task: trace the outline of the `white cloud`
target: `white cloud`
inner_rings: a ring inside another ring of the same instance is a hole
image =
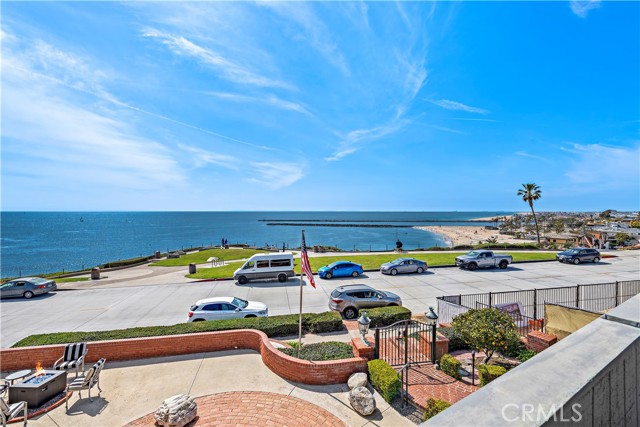
[[[532,158],[533,159],[542,161],[547,162],[550,160],[544,157],[528,153],[529,152],[519,151],[515,153],[515,154],[522,157]]]
[[[331,32],[320,18],[316,16],[312,8],[313,3],[297,2],[287,2],[273,1],[271,2],[260,2],[257,4],[268,8],[280,16],[297,24],[302,30],[301,37],[308,42],[310,46],[320,53],[329,63],[346,75],[350,75],[351,73],[346,61],[337,43],[332,39]]]
[[[195,155],[190,158],[194,161],[196,167],[202,167],[207,164],[211,164],[223,167],[228,169],[235,170],[239,170],[239,159],[233,156],[212,152],[196,147],[189,146],[185,144],[178,144],[178,147]]]
[[[601,0],[588,0],[584,1],[570,0],[570,8],[574,14],[581,18],[586,18],[588,14],[591,10],[599,8],[601,5]]]
[[[286,89],[293,89],[290,84],[269,78],[256,73],[212,50],[198,45],[182,36],[176,36],[159,31],[155,29],[147,29],[142,34],[142,36],[160,40],[161,43],[166,46],[176,55],[185,56],[194,58],[203,64],[214,70],[223,78],[238,84],[247,85],[252,85],[260,87],[274,87]]]
[[[368,129],[360,129],[352,131],[341,137],[341,141],[337,150],[330,156],[325,158],[326,161],[336,161],[356,152],[368,143],[378,140],[403,128],[410,121],[397,119],[386,125],[378,126]]]
[[[430,100],[428,101],[443,108],[449,110],[459,111],[463,111],[471,113],[482,114],[488,114],[489,112],[488,110],[480,108],[469,106],[459,102],[444,99],[442,100]]]
[[[293,163],[273,162],[250,162],[251,170],[249,173],[254,176],[248,178],[248,181],[262,185],[270,189],[275,190],[289,186],[303,178],[304,174],[303,169],[305,165]]]
[[[282,109],[297,112],[312,117],[313,115],[308,108],[298,103],[282,99],[274,95],[256,96],[252,96],[233,93],[217,92],[207,92],[207,94],[218,98],[238,102],[258,103],[267,104]]]
[[[570,153],[572,157],[569,170],[565,174],[572,183],[581,185],[590,184],[596,184],[606,186],[620,187],[637,186],[640,181],[640,169],[639,165],[640,153],[640,143],[636,143],[633,147],[614,147],[598,144],[583,145],[579,144],[573,144],[572,149],[564,149],[564,151]]]

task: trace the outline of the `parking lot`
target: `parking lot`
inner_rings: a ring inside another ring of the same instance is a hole
[[[1,322],[1,347],[8,347],[24,337],[34,334],[65,331],[84,331],[118,329],[140,326],[169,325],[186,321],[189,308],[195,301],[203,298],[226,295],[264,302],[268,305],[270,315],[297,313],[299,309],[299,278],[294,278],[285,283],[271,282],[252,282],[241,286],[230,280],[209,282],[159,284],[163,281],[158,278],[158,284],[134,285],[135,270],[125,273],[131,276],[132,283],[121,282],[95,289],[64,290],[31,299],[5,299],[0,302]],[[552,262],[523,263],[511,265],[505,270],[480,270],[472,272],[452,267],[430,269],[422,274],[386,276],[376,272],[366,272],[362,277],[326,280],[315,278],[317,289],[305,284],[303,294],[303,312],[326,312],[329,294],[337,286],[352,283],[364,283],[378,289],[392,291],[401,297],[404,305],[416,313],[421,313],[436,304],[436,297],[444,295],[476,293],[565,286],[640,279],[640,251],[616,252],[617,257],[605,259],[598,264],[585,264],[575,265]]]

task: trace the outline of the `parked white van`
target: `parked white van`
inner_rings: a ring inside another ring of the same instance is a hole
[[[293,268],[294,268],[293,254],[289,252],[283,252],[281,253],[255,254],[246,261],[244,265],[235,271],[233,277],[240,284],[245,284],[250,280],[265,280],[276,279],[280,282],[286,282],[289,278],[295,275]]]

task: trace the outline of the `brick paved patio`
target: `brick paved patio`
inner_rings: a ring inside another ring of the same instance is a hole
[[[327,411],[306,401],[290,396],[275,393],[261,392],[228,392],[201,397],[195,399],[198,405],[198,417],[187,427],[278,427],[306,427],[310,426],[325,427],[343,427],[347,425]],[[128,423],[125,427],[151,427],[155,425],[153,413]]]
[[[456,380],[439,370],[436,370],[432,364],[427,364],[418,366],[412,367],[409,374],[409,386],[408,390],[410,400],[422,408],[424,408],[427,398],[434,398],[444,400],[452,404],[462,399],[477,390],[478,388]]]

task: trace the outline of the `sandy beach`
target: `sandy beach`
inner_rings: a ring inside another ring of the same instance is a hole
[[[475,226],[417,226],[413,228],[429,231],[444,236],[447,242],[451,242],[451,246],[464,245],[474,245],[483,242],[492,237],[495,237],[499,243],[523,243],[531,241],[524,239],[516,239],[510,235],[500,234],[499,230],[488,230],[483,227]]]

